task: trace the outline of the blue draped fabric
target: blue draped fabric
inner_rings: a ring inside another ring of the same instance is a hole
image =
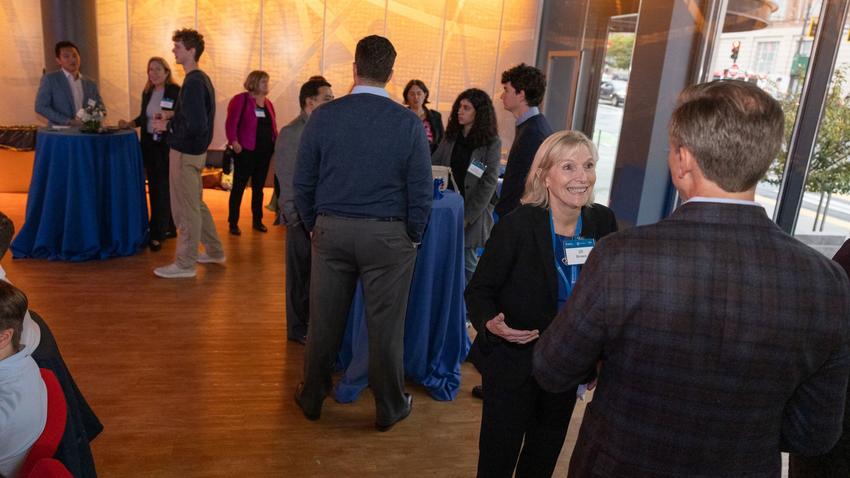
[[[147,241],[148,225],[144,175],[139,142],[134,131],[123,131],[112,134],[84,134],[74,130],[58,132],[41,129],[37,135],[34,167],[27,202],[25,223],[11,245],[14,258],[41,258],[53,260],[80,261],[135,254]]]
[[[463,292],[465,285],[463,253],[463,199],[457,193],[446,191],[443,198],[434,202],[427,229],[417,256],[408,303],[405,325],[404,348],[404,365],[406,377],[424,386],[435,400],[454,400],[460,388],[460,365],[465,359],[471,344],[466,331]],[[363,311],[362,289],[359,284],[352,305],[344,341],[339,356],[339,362],[346,371],[334,391],[335,399],[342,403],[353,402],[368,384],[368,337]]]

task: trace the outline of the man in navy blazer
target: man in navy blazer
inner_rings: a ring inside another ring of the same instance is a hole
[[[518,207],[525,187],[525,182],[535,154],[542,143],[553,131],[547,120],[539,110],[539,106],[545,94],[546,82],[545,76],[539,69],[522,63],[503,72],[501,79],[503,91],[500,97],[506,110],[512,113],[516,120],[515,136],[508,157],[499,200],[494,209],[499,217],[503,217]]]
[[[47,119],[50,125],[80,125],[80,120],[76,118],[77,112],[91,101],[100,104],[104,104],[95,82],[80,73],[81,58],[77,46],[69,41],[61,41],[56,44],[54,49],[59,70],[43,76],[37,94],[35,104],[35,112]]]
[[[403,343],[405,316],[417,245],[421,242],[433,200],[433,181],[431,172],[430,151],[422,123],[416,114],[392,100],[384,88],[392,75],[396,52],[390,40],[373,34],[360,40],[356,47],[353,71],[355,86],[349,95],[322,105],[312,112],[301,137],[294,178],[295,204],[304,227],[311,234],[312,254],[309,309],[310,322],[305,353],[304,380],[297,390],[295,400],[309,420],[319,419],[323,402],[331,389],[331,374],[344,334],[349,310],[358,280],[362,283],[368,333],[369,365],[369,384],[375,396],[377,430],[386,431],[410,414],[413,400],[404,390]]]
[[[573,388],[601,363],[597,388],[586,410],[569,471],[569,476],[642,477],[696,476],[703,477],[779,477],[782,449],[808,456],[827,452],[839,438],[850,370],[850,282],[841,267],[782,231],[754,201],[756,185],[778,153],[783,137],[783,112],[777,101],[751,83],[723,80],[689,87],[681,94],[671,119],[668,163],[674,185],[685,202],[667,219],[606,237],[595,247],[568,302],[535,347],[533,373],[542,388],[555,392]]]

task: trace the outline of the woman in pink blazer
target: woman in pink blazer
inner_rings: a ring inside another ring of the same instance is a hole
[[[267,97],[269,90],[269,76],[265,71],[255,70],[250,73],[244,83],[246,91],[233,97],[228,106],[225,127],[228,142],[237,155],[234,167],[234,179],[229,201],[229,232],[234,235],[241,235],[238,223],[242,197],[249,178],[252,185],[252,199],[251,203],[254,229],[263,232],[267,232],[266,226],[262,224],[263,189],[274,148],[277,132],[274,107]]]

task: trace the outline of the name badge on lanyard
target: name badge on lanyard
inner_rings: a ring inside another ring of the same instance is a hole
[[[255,108],[255,114],[257,118],[265,118],[266,116],[265,110],[262,108],[259,107]]]
[[[594,239],[563,239],[564,259],[566,265],[583,265],[586,261],[595,244]]]
[[[169,110],[173,109],[174,104],[174,100],[169,98],[163,98],[160,102],[160,108],[164,110]]]
[[[470,163],[467,173],[468,172],[477,178],[481,178],[486,168],[486,166],[481,161],[475,160]]]

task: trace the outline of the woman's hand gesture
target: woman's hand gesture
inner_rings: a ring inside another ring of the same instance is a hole
[[[510,342],[520,344],[526,344],[539,338],[539,330],[520,330],[509,327],[505,322],[505,318],[503,313],[499,313],[498,315],[486,322],[485,326],[489,332]]]

